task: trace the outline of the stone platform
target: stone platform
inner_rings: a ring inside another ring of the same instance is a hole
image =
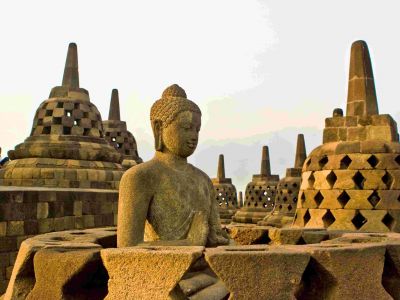
[[[339,231],[327,231],[323,229],[282,229],[259,226],[234,226],[229,228],[236,243],[245,243],[239,236],[260,235],[265,237],[251,242],[263,244],[226,246],[216,248],[161,246],[141,246],[125,248],[116,248],[116,228],[102,228],[48,233],[25,240],[21,246],[6,294],[3,299],[189,299],[360,299],[400,299],[400,233],[367,233]]]
[[[0,294],[4,293],[11,275],[18,251],[23,240],[38,234],[42,234],[50,232],[67,230],[109,226],[116,225],[117,219],[118,190],[92,189],[62,188],[28,187],[4,187],[0,186]]]

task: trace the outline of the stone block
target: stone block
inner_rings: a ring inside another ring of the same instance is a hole
[[[135,247],[112,249],[105,249],[101,251],[101,257],[109,275],[108,288],[108,294],[105,299],[111,300],[116,299],[176,299],[173,289],[195,261],[202,255],[204,247],[174,247]]]
[[[377,209],[384,209],[386,210],[391,209],[400,210],[400,200],[398,200],[400,197],[400,190],[381,190],[377,192],[381,200],[378,203],[375,207]]]
[[[37,219],[46,219],[49,215],[49,206],[48,202],[38,202],[37,205]]]
[[[304,252],[296,252],[292,250],[281,247],[265,247],[264,249],[256,246],[243,246],[239,247],[219,247],[215,249],[207,249],[205,257],[211,268],[223,282],[230,292],[230,299],[294,299],[294,294],[309,261],[309,254]]]
[[[296,245],[300,240],[302,236],[303,232],[303,230],[299,228],[270,228],[268,232],[268,235],[271,241],[270,245],[283,245],[287,244],[292,245]]]
[[[239,245],[267,244],[269,241],[268,232],[268,228],[264,227],[252,226],[253,227],[247,226],[232,226],[229,230],[230,237]]]
[[[38,220],[27,220],[25,221],[24,222],[24,233],[27,235],[34,235],[38,234]]]
[[[0,237],[0,253],[3,252],[8,252],[15,251],[18,249],[17,246],[17,237],[9,237],[5,236],[7,237]]]
[[[0,222],[0,237],[2,237],[6,236],[7,228],[7,222]]]
[[[335,221],[330,225],[328,229],[329,231],[342,230],[347,230],[354,231],[358,229],[355,226],[352,221],[356,214],[356,210],[348,209],[339,209],[337,210],[331,210],[331,212],[334,217]]]
[[[92,299],[103,298],[107,293],[107,279],[106,272],[102,266],[99,249],[90,249],[82,250],[63,248],[55,248],[53,249],[42,249],[38,251],[34,257],[34,269],[36,280],[34,287],[28,295],[26,299]],[[52,281],[48,280],[48,274],[52,274]]]
[[[361,149],[361,153],[370,154],[372,154],[385,153],[386,151],[385,143],[383,141],[377,140],[366,140],[368,141],[363,141],[360,143]]]
[[[317,194],[320,191],[316,190],[305,190],[301,196],[300,195],[300,200],[302,207],[307,208],[317,208],[318,206],[317,201],[316,203],[315,198]]]
[[[380,190],[389,188],[382,180],[386,172],[385,170],[362,170],[361,173],[365,179],[363,186],[363,189]]]
[[[24,221],[9,221],[7,224],[7,231],[6,235],[9,236],[17,236],[24,235]]]
[[[319,204],[319,208],[323,208],[336,209],[342,208],[342,206],[338,200],[338,198],[341,194],[343,192],[340,190],[324,190],[320,191],[323,197],[323,199],[320,205]]]
[[[9,252],[4,252],[6,253],[0,253],[0,268],[4,268],[9,266],[10,265],[9,260],[10,262],[10,256]]]
[[[368,201],[368,199],[371,195],[373,192],[373,190],[346,190],[346,192],[350,198],[346,204],[344,206],[345,209],[351,209],[349,210],[360,209],[373,209],[372,203]]]
[[[329,118],[326,118],[325,121],[325,127],[344,127],[345,125],[345,118],[341,117],[333,117]]]
[[[397,137],[394,133],[394,132],[390,126],[368,126],[367,129],[367,139],[370,140],[380,140],[389,142],[394,141],[395,141]]]
[[[313,184],[314,189],[319,189],[321,190],[326,189],[330,189],[331,187],[328,181],[327,180],[327,176],[330,174],[331,170],[324,170],[322,171],[315,171],[313,174],[315,179],[314,186]]]
[[[391,189],[396,190],[400,190],[400,170],[388,170],[387,172],[389,173],[392,179]]]
[[[75,229],[75,217],[73,216],[66,216],[62,219],[64,219],[64,226],[65,230],[70,230]]]
[[[94,219],[94,215],[83,215],[82,217],[83,223],[83,227],[86,228],[93,228],[95,226]]]
[[[333,127],[328,127],[323,130],[323,143],[326,144],[324,143],[336,142],[340,140],[339,137],[339,128]]]
[[[386,246],[386,256],[385,254],[386,259],[382,279],[382,283],[386,291],[396,300],[400,300],[400,248],[397,243],[393,243]]]
[[[48,218],[44,219],[39,219],[38,222],[38,232],[41,233],[47,233],[53,231],[54,231],[54,219],[52,218]]]
[[[385,254],[385,247],[382,245],[358,244],[356,245],[321,245],[305,246],[305,251],[309,251],[311,258],[310,262],[302,278],[301,288],[296,293],[297,299],[386,299],[392,299],[383,287],[381,281],[384,264]]]
[[[366,219],[366,223],[359,229],[360,231],[371,232],[389,232],[390,228],[382,222],[383,219],[387,213],[387,211],[385,210],[360,210],[360,212]]]
[[[347,140],[350,141],[363,141],[367,139],[367,129],[364,127],[348,127],[347,130]]]
[[[73,215],[76,216],[82,216],[82,201],[76,200],[75,202],[74,200],[73,207]]]
[[[309,209],[309,213],[311,217],[309,221],[306,225],[305,228],[325,228],[327,227],[323,219],[324,215],[327,213],[327,209]]]
[[[54,231],[61,231],[65,230],[65,222],[64,217],[60,217],[58,218],[54,218]]]
[[[335,154],[340,154],[359,153],[360,151],[360,141],[346,141],[348,142],[344,142],[337,144],[337,146],[335,150]]]

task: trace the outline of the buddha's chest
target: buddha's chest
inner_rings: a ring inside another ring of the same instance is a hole
[[[209,214],[211,203],[211,192],[207,181],[203,178],[198,176],[196,178],[195,174],[181,174],[177,172],[160,177],[157,188],[152,199],[149,210],[150,214],[171,214],[179,218],[180,216],[185,217],[193,211],[203,211]]]

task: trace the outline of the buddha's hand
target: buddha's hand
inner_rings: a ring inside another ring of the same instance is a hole
[[[200,245],[205,246],[207,241],[207,239],[209,232],[209,226],[208,222],[207,217],[202,211],[196,211],[193,216],[191,225],[187,236],[187,240],[189,240],[192,245]]]

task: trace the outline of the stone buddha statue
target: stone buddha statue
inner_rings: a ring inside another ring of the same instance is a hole
[[[152,245],[187,245],[212,246],[228,244],[229,240],[228,235],[221,228],[212,182],[205,173],[187,162],[187,158],[196,150],[201,124],[201,111],[195,103],[187,99],[185,91],[177,85],[172,85],[163,92],[162,97],[152,105],[150,117],[155,140],[155,155],[151,160],[131,168],[123,175],[120,185],[118,215],[118,247],[132,246],[147,242]]]

